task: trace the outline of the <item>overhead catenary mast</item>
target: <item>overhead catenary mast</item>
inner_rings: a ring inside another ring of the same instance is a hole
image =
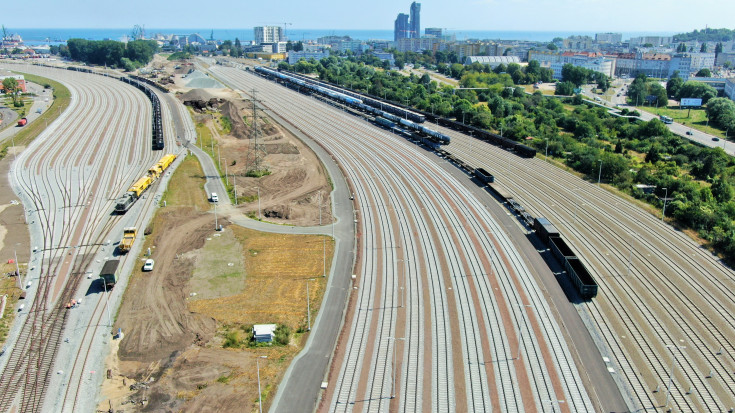
[[[268,174],[268,170],[263,163],[264,158],[267,154],[263,144],[258,142],[259,135],[258,114],[258,104],[262,102],[261,100],[256,97],[257,91],[253,88],[251,95],[252,113],[253,121],[251,137],[247,155],[246,166],[248,176],[259,177]]]

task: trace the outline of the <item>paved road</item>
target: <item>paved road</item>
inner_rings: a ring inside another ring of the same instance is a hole
[[[687,125],[675,122],[666,126],[674,133],[682,137],[709,147],[720,147],[724,149],[726,153],[735,156],[735,144],[729,141],[701,131],[694,129]],[[641,115],[641,119],[647,121],[658,118],[658,116],[639,107],[638,108],[630,107],[631,110],[638,110]],[[623,104],[619,107],[625,107]],[[712,139],[717,139],[716,141]]]
[[[728,154],[735,156],[735,143],[729,141],[701,131],[694,129],[689,125],[674,122],[666,125],[672,132],[688,140],[710,147],[721,147]],[[616,85],[615,92],[610,101],[604,100],[596,100],[597,95],[592,94],[589,87],[583,88],[583,93],[586,97],[591,98],[589,102],[595,104],[610,108],[636,110],[641,114],[638,118],[644,121],[648,121],[660,118],[655,114],[647,111],[643,108],[629,105],[626,102],[626,97],[624,92],[632,80]]]
[[[305,348],[294,360],[289,367],[279,387],[270,412],[286,412],[303,411],[304,406],[316,406],[318,399],[321,382],[326,379],[327,371],[342,323],[346,302],[352,283],[352,274],[354,261],[355,235],[354,211],[349,189],[342,172],[328,153],[311,139],[292,126],[278,115],[266,109],[265,113],[302,140],[315,152],[325,166],[334,186],[332,197],[333,212],[337,220],[336,224],[324,227],[324,229],[333,229],[336,243],[334,257],[329,276],[330,278],[320,311],[316,319]],[[312,227],[303,231],[321,229]]]
[[[219,194],[218,212],[237,225],[265,232],[301,234],[317,234],[334,235],[336,243],[333,262],[329,272],[329,280],[319,313],[314,320],[311,333],[304,348],[293,361],[286,372],[273,401],[271,411],[302,411],[304,406],[316,406],[320,385],[325,378],[340,329],[347,298],[351,285],[351,278],[354,259],[354,219],[352,203],[349,198],[350,193],[341,171],[329,154],[298,130],[292,127],[284,120],[269,110],[264,112],[302,140],[313,150],[324,164],[334,186],[332,197],[333,212],[338,222],[332,225],[305,227],[299,227],[273,224],[248,218],[234,207],[227,196],[224,185],[211,157],[192,143],[186,145],[199,159],[207,179],[205,186],[207,193],[215,192]],[[186,130],[184,126],[191,121],[182,119],[181,112],[172,111],[179,136],[183,136]],[[174,97],[167,96],[171,105],[181,105]]]
[[[28,91],[36,94],[33,103],[25,117],[27,118],[29,124],[33,122],[45,112],[51,104],[53,100],[53,95],[50,89],[46,90],[42,86],[29,82],[28,83]],[[2,125],[0,133],[0,142],[3,142],[21,131],[24,127],[16,127],[17,124],[14,120],[12,126]],[[13,71],[18,67],[12,66]],[[37,112],[40,108],[41,113]],[[15,120],[19,119],[16,116]],[[12,112],[8,109],[6,110]]]

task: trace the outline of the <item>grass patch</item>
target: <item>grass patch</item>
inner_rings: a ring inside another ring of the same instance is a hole
[[[19,146],[26,146],[42,132],[46,128],[46,124],[52,122],[69,106],[71,99],[71,95],[68,89],[58,82],[43,77],[20,72],[14,72],[19,74],[23,74],[26,80],[41,85],[50,85],[53,91],[54,99],[50,107],[33,122],[23,127],[15,136],[15,144]],[[8,147],[13,146],[10,140],[0,146],[0,159],[6,156]]]
[[[197,210],[205,211],[211,209],[204,188],[206,181],[203,170],[198,160],[195,155],[191,154],[186,156],[184,160],[175,171],[161,199],[161,205],[165,200],[168,207],[185,206],[192,206]]]
[[[168,54],[167,60],[171,61],[178,60],[186,60],[191,58],[191,54],[187,52],[176,52],[169,55]]]
[[[725,132],[715,127],[714,124],[708,126],[708,118],[704,109],[683,109],[667,107],[666,108],[646,107],[639,107],[638,109],[659,115],[671,117],[675,122],[683,124],[699,131],[723,138],[725,137]]]
[[[240,293],[245,285],[245,272],[244,261],[241,246],[231,230],[228,228],[223,231],[212,235],[205,244],[197,259],[197,264],[189,283],[190,291],[197,294],[192,300],[214,299],[229,296]]]
[[[245,176],[254,178],[258,178],[272,174],[270,173],[272,172],[266,169],[262,169],[260,170],[251,170],[246,173]]]
[[[317,312],[323,295],[326,279],[322,277],[322,246],[326,246],[327,269],[329,268],[333,252],[333,243],[331,238],[317,235],[297,235],[264,233],[232,225],[232,232],[241,247],[240,255],[244,257],[245,273],[244,288],[239,292],[227,297],[190,301],[189,310],[212,317],[226,325],[281,324],[293,330],[301,330],[306,323],[306,283],[309,278],[310,305],[313,319]]]
[[[0,349],[4,345],[10,328],[17,314],[17,308],[19,297],[22,291],[17,285],[17,280],[15,276],[9,276],[5,274],[16,272],[15,264],[9,264],[5,263],[0,266],[1,275],[0,276],[0,296],[7,295],[5,309],[2,320],[0,318]],[[25,273],[25,265],[20,265],[21,274]]]
[[[222,116],[221,115],[219,124],[221,125],[221,130],[224,134],[228,134],[231,132],[232,128],[232,123],[230,118],[226,116]]]

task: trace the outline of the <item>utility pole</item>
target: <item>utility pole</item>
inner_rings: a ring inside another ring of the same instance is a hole
[[[309,285],[309,281],[311,281],[311,279],[307,279],[306,283],[307,303],[307,331],[311,330],[310,309],[310,304]]]
[[[250,146],[249,145],[246,161],[246,170],[249,172],[254,172],[256,177],[260,176],[265,168],[262,167],[261,163],[266,154],[265,150],[263,145],[258,143],[259,132],[258,123],[258,104],[263,102],[256,97],[257,90],[253,89],[251,102],[252,108],[253,123]]]

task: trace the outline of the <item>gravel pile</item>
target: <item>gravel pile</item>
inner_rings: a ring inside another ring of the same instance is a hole
[[[226,88],[222,84],[201,71],[196,70],[185,76],[186,83],[186,87],[193,88],[213,88],[217,89]]]

